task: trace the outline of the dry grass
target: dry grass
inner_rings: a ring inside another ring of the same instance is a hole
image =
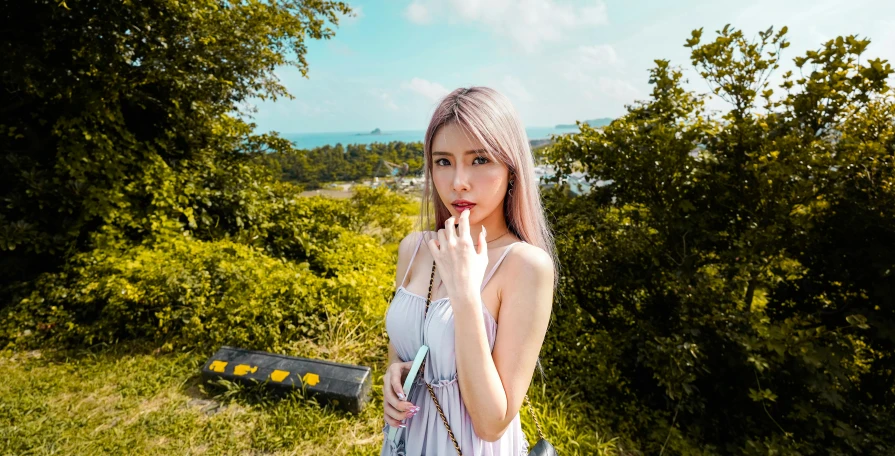
[[[150,347],[121,347],[96,353],[66,354],[58,353],[38,358],[7,352],[0,360],[5,379],[0,385],[0,454],[192,454],[347,455],[376,453],[381,446],[381,408],[372,403],[358,416],[336,411],[297,397],[275,399],[233,385],[234,392],[199,383],[199,370],[206,357],[193,354],[152,355]]]
[[[18,353],[0,354],[0,368],[4,373],[4,381],[0,383],[0,455],[97,454],[153,455],[157,454],[324,455],[377,455],[382,445],[381,366],[374,367],[372,400],[360,415],[340,412],[296,396],[277,400],[260,390],[232,385],[201,384],[198,373],[207,356],[188,353],[153,355],[151,346],[118,346],[96,352],[54,353],[39,357]],[[605,439],[593,425],[593,410],[571,396],[533,386],[529,392],[547,436],[563,454],[593,454],[606,456],[622,454],[615,439]],[[342,358],[361,349],[349,339],[363,340],[363,328],[336,325],[330,329],[333,343],[328,358]],[[522,412],[523,425],[532,444],[536,438],[535,429],[526,409]]]

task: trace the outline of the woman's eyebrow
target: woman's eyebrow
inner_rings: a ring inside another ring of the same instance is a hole
[[[475,150],[470,150],[465,152],[464,155],[475,154],[487,155],[487,153],[486,149],[479,149]],[[431,154],[434,155],[444,155],[451,156],[454,155],[448,152],[440,151],[436,151]]]

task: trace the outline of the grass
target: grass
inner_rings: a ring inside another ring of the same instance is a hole
[[[149,347],[123,344],[98,351],[8,353],[0,358],[0,368],[5,374],[0,387],[0,453],[12,455],[48,454],[175,454],[356,455],[377,453],[383,439],[379,434],[382,411],[374,401],[358,416],[324,407],[296,395],[277,400],[258,389],[229,384],[204,384],[198,373],[207,356],[193,353],[154,355]]]
[[[260,389],[228,383],[203,383],[199,372],[208,355],[193,353],[154,354],[150,346],[131,343],[91,350],[7,352],[0,355],[0,370],[5,374],[0,386],[0,455],[99,454],[148,455],[152,454],[339,455],[377,455],[382,445],[382,366],[374,366],[373,399],[358,416],[321,406],[296,394],[277,399]],[[564,454],[594,454],[606,456],[619,454],[616,440],[603,438],[590,423],[591,410],[573,397],[562,393],[547,394],[541,386],[533,386],[529,393],[547,438]],[[534,423],[525,408],[522,416],[524,429],[532,445],[537,439]]]

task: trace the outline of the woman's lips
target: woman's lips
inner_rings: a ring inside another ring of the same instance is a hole
[[[472,204],[468,205],[452,205],[460,212],[461,212],[468,209],[471,210],[475,205],[476,204]]]

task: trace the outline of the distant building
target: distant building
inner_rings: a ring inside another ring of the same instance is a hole
[[[592,188],[591,183],[588,182],[584,173],[576,171],[565,177],[564,182],[568,183],[571,193],[576,196],[589,193]],[[541,187],[554,185],[546,181],[555,175],[555,169],[550,166],[542,165],[535,168],[535,174],[539,182]],[[601,180],[596,182],[596,186],[600,187],[611,184],[612,180],[605,181]]]

